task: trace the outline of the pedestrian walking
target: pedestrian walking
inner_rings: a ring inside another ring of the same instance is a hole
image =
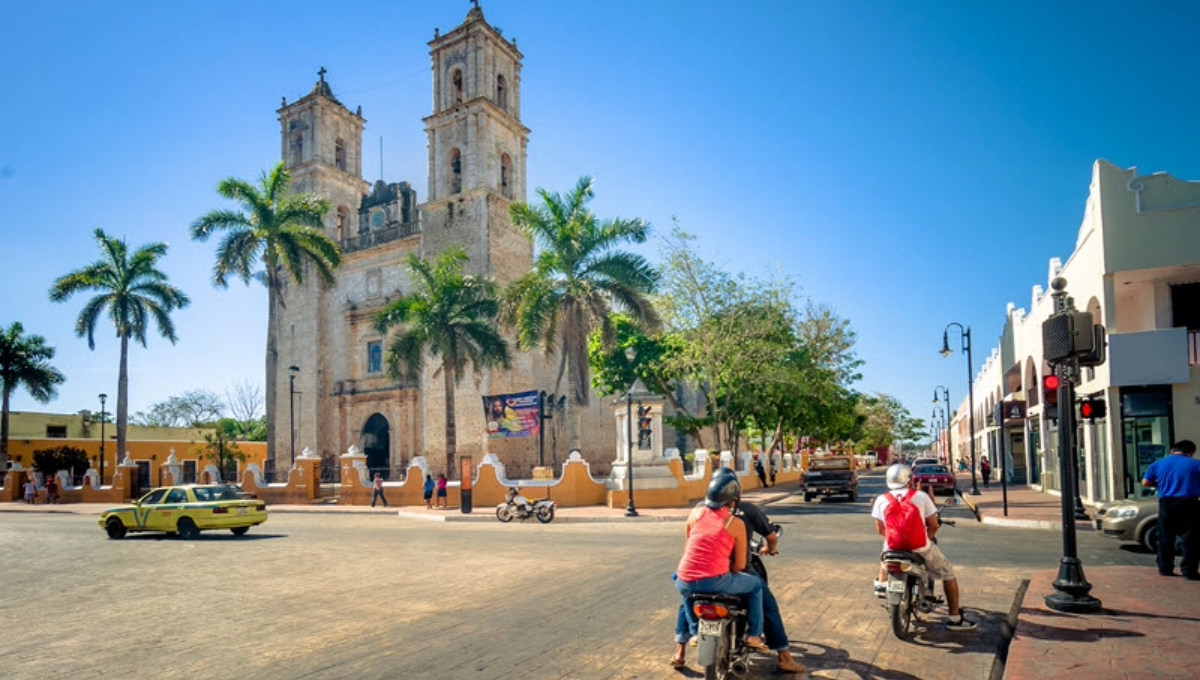
[[[45,488],[47,495],[46,504],[58,504],[58,494],[59,488],[56,481],[53,477],[49,477],[45,483]]]
[[[440,474],[436,484],[437,502],[438,507],[447,508],[448,510],[447,499],[447,480],[445,474]]]
[[[374,507],[377,499],[382,501],[384,507],[388,507],[388,503],[384,495],[383,479],[380,473],[376,473],[373,482],[373,492],[371,504],[371,507]]]
[[[1172,445],[1171,455],[1156,461],[1149,466],[1142,481],[1144,487],[1157,488],[1159,509],[1158,516],[1157,564],[1159,575],[1173,576],[1177,537],[1182,537],[1183,544],[1181,572],[1189,580],[1200,580],[1200,484],[1200,460],[1195,460],[1196,444],[1189,440],[1182,440]]]
[[[760,455],[756,454],[754,455],[753,462],[755,472],[760,481],[762,487],[768,487],[768,482],[763,463]]]
[[[423,489],[423,496],[427,509],[432,509],[432,501],[435,483],[431,475],[427,474],[425,478]]]
[[[37,491],[37,487],[35,483],[31,478],[23,485],[24,499],[27,504],[34,504],[36,499]]]
[[[991,467],[987,457],[983,456],[980,462],[980,471],[985,488],[988,488],[990,479]]]

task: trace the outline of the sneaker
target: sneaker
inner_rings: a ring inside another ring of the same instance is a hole
[[[954,631],[971,631],[976,629],[978,624],[976,622],[966,619],[961,613],[957,620],[951,618],[946,621],[945,626],[947,630]]]
[[[874,588],[873,586],[874,595],[879,598],[882,598],[886,596],[886,592],[887,584],[884,582],[874,581]]]

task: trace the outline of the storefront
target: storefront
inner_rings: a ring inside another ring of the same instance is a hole
[[[1155,461],[1167,455],[1173,438],[1173,407],[1171,386],[1122,387],[1120,391],[1121,418],[1124,447],[1123,455],[1124,469],[1123,480],[1125,497],[1137,497],[1152,495],[1152,490],[1142,487],[1140,483],[1148,467]]]

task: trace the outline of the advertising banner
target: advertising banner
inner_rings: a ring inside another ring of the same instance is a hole
[[[483,396],[483,404],[487,431],[489,439],[498,439],[536,437],[539,433],[540,422],[539,417],[539,394],[535,390],[516,394]]]

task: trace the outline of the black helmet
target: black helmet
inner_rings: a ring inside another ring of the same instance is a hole
[[[740,500],[741,491],[740,484],[735,473],[727,468],[722,468],[713,475],[705,496],[705,505],[712,509],[718,509],[733,501]]]

